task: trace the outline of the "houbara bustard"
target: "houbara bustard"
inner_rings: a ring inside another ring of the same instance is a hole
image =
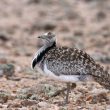
[[[72,83],[76,83],[79,81],[87,81],[94,80],[100,84],[101,85],[110,90],[110,74],[106,71],[103,68],[103,67],[96,63],[93,58],[91,58],[88,54],[81,50],[75,48],[59,47],[56,46],[56,39],[54,34],[50,32],[49,32],[37,37],[44,40],[45,42],[43,46],[39,49],[35,55],[33,60],[32,61],[32,68],[36,70],[37,69],[43,72],[43,74],[56,80],[56,79],[67,83],[67,92],[66,96],[65,103],[68,103],[68,98],[70,90],[70,84]]]

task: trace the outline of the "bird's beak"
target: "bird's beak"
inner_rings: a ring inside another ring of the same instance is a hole
[[[41,39],[46,39],[44,35],[42,35],[40,36],[37,37]]]
[[[43,36],[38,36],[38,38],[41,38]]]

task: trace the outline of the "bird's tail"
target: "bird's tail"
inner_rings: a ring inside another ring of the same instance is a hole
[[[108,71],[107,70],[103,70],[105,69],[98,64],[96,64],[96,69],[94,71],[93,75],[96,82],[97,82],[105,88],[110,90],[110,75]]]

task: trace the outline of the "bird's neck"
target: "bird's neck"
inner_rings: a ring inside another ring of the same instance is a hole
[[[56,42],[52,42],[48,43],[43,46],[39,49],[35,55],[35,56],[32,62],[32,68],[34,68],[36,64],[38,64],[42,59],[45,54],[51,49],[56,46]]]

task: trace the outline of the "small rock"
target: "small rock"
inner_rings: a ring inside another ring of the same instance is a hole
[[[31,28],[31,31],[34,32],[36,30],[34,29],[40,30],[44,30],[48,31],[53,30],[56,28],[56,23],[54,23],[51,21],[44,21],[39,23],[35,25],[34,24]]]
[[[83,32],[80,30],[78,30],[74,32],[74,36],[77,37],[75,36],[79,37],[78,36],[80,37],[83,36]]]
[[[0,33],[0,40],[2,40],[4,42],[8,41],[9,39],[5,33]]]
[[[21,94],[30,94],[31,93],[32,94],[36,92],[31,88],[23,88],[21,89],[16,93]]]
[[[16,81],[20,81],[22,79],[20,77],[12,76],[13,77],[9,77],[6,79]]]
[[[38,100],[40,98],[36,95],[34,94],[29,98],[32,100]]]
[[[40,3],[40,0],[31,0],[27,3],[30,4],[36,4]]]
[[[0,64],[0,73],[1,75],[5,75],[8,80],[8,77],[11,77],[14,73],[15,69],[14,65],[10,64]]]
[[[107,93],[101,93],[97,95],[94,95],[91,102],[92,103],[94,104],[100,102],[98,103],[105,102],[109,102],[110,101],[107,95]]]
[[[0,104],[0,108],[3,108],[2,104]]]
[[[27,67],[23,69],[22,72],[28,74],[32,75],[36,73],[29,67]]]
[[[20,94],[15,97],[18,99],[28,99],[27,96],[28,95]]]
[[[32,108],[31,106],[32,110],[39,110],[37,106],[32,106]]]
[[[60,107],[62,108],[58,110],[68,110],[68,107],[67,106],[62,106],[64,107]]]
[[[24,89],[20,89],[17,93],[17,98],[20,99],[31,99],[32,97],[32,95],[36,94],[36,90],[33,88],[22,88]],[[37,98],[37,97],[36,96],[36,98]]]
[[[105,56],[105,58],[99,60],[103,63],[110,64],[110,57],[109,56]]]
[[[97,14],[97,21],[100,21],[105,19],[106,17],[106,13],[105,13],[101,11],[100,10]]]
[[[44,27],[43,25],[44,30],[48,30],[46,31],[50,30],[54,30],[56,26],[55,24],[48,22],[46,23],[45,23]]]
[[[8,93],[4,91],[0,91],[0,103],[6,103],[7,101],[11,95]]]
[[[43,107],[47,108],[48,107],[48,103],[46,102],[42,102],[44,101],[38,103],[39,108],[40,107],[42,107],[45,108]]]
[[[8,104],[7,108],[21,108],[22,107],[21,104],[17,103],[10,103],[12,104]]]
[[[4,72],[2,71],[4,70],[0,69],[0,77],[2,77]]]
[[[97,0],[95,0],[83,0],[86,2],[93,2]]]
[[[47,84],[45,84],[43,88],[43,90],[45,94],[46,95],[50,97],[54,95],[56,93],[57,89],[57,88],[51,85]]]
[[[21,101],[21,105],[26,106],[31,106],[37,104],[37,102],[33,100],[26,100],[28,99]]]
[[[6,64],[7,63],[7,59],[3,56],[5,55],[1,55],[0,53],[0,64]]]

